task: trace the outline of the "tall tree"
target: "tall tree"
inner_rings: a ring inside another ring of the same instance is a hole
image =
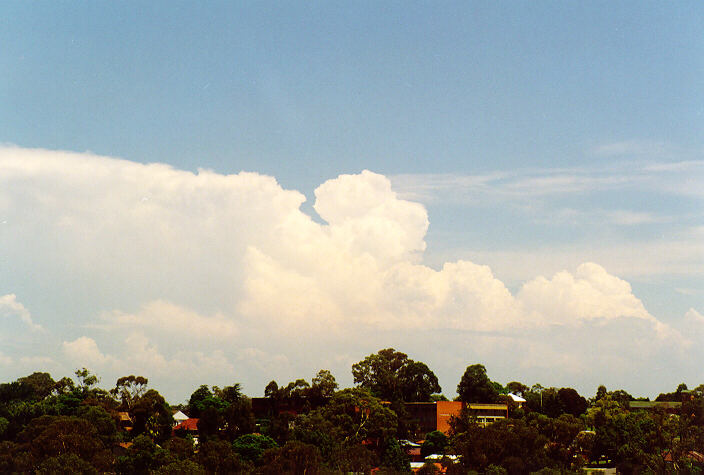
[[[142,376],[129,375],[118,378],[115,387],[109,392],[114,396],[120,399],[123,410],[130,411],[135,402],[146,392],[148,381],[148,379]]]
[[[473,402],[492,403],[498,401],[498,391],[487,375],[485,367],[480,364],[475,364],[467,367],[458,385],[457,390],[460,400],[464,402]]]
[[[323,398],[329,398],[333,396],[338,387],[338,383],[336,382],[335,378],[329,370],[320,370],[312,380],[312,389],[315,394]]]
[[[423,362],[415,362],[404,353],[396,351],[392,348],[387,348],[369,356],[352,366],[352,371],[355,383],[367,389],[375,396],[387,401],[402,400],[409,402],[426,401],[430,400],[430,396],[441,391],[437,378],[433,372]]]

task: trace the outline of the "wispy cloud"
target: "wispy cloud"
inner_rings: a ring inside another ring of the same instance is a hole
[[[667,146],[664,142],[660,142],[640,140],[630,140],[599,145],[592,150],[592,154],[608,157],[630,157],[634,156],[659,157],[671,153]]]
[[[405,175],[395,175],[390,177],[396,191],[403,197],[415,197],[425,202],[436,202],[441,201],[460,202],[465,201],[470,204],[480,201],[498,199],[515,199],[555,195],[577,195],[591,192],[610,191],[627,191],[664,192],[674,194],[701,196],[701,186],[681,186],[691,182],[701,184],[704,180],[704,159],[684,162],[670,163],[639,163],[615,164],[568,169],[560,168],[528,169],[480,175],[425,174]]]

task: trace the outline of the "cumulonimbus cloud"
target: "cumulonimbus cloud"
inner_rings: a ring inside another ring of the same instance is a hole
[[[96,155],[0,147],[0,220],[4,222],[0,242],[21,279],[37,276],[42,287],[63,274],[73,277],[48,297],[58,306],[82,296],[86,309],[101,308],[102,312],[87,312],[71,322],[96,333],[67,336],[72,331],[61,318],[49,324],[66,336],[62,348],[71,361],[88,360],[110,368],[128,358],[102,352],[109,332],[123,332],[124,349],[154,363],[150,367],[192,368],[185,360],[199,358],[225,370],[243,359],[242,352],[227,352],[225,342],[254,337],[264,347],[272,334],[276,339],[297,334],[354,335],[360,329],[427,331],[446,329],[510,334],[525,329],[556,327],[574,328],[595,322],[635,318],[657,335],[681,338],[649,313],[627,283],[594,263],[584,263],[573,273],[565,270],[552,276],[531,278],[513,295],[488,267],[467,261],[447,262],[439,271],[421,264],[429,221],[424,206],[398,197],[387,177],[367,171],[328,180],[315,190],[314,208],[324,222],[320,224],[300,210],[305,195],[281,187],[274,178],[253,173],[224,175],[205,170],[192,173],[161,164],[142,164]],[[202,340],[186,354],[172,346],[176,334],[189,334]],[[23,307],[18,310],[27,324],[33,325]],[[220,354],[207,345],[215,336]],[[5,307],[17,303],[5,295]]]

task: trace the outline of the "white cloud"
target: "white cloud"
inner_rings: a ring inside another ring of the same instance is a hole
[[[435,203],[439,202],[472,205],[500,200],[504,202],[520,199],[574,196],[597,192],[659,192],[697,197],[703,196],[700,184],[704,175],[704,159],[686,161],[630,162],[614,162],[575,168],[558,168],[524,169],[475,175],[453,174],[404,174],[391,176],[393,187],[401,197],[417,199],[425,203]]]
[[[203,316],[192,310],[161,300],[156,300],[144,304],[137,313],[127,313],[117,310],[101,315],[106,324],[97,327],[134,329],[139,328],[145,328],[177,339],[182,338],[204,338],[227,339],[235,337],[238,333],[238,329],[236,323],[221,313],[217,313],[211,316]]]
[[[79,366],[91,368],[97,367],[102,368],[113,362],[113,358],[102,353],[99,349],[95,340],[89,337],[82,336],[72,341],[64,341],[62,346],[65,354],[71,362]]]
[[[0,365],[3,366],[9,366],[13,365],[14,362],[12,358],[0,352]]]
[[[636,156],[661,156],[669,152],[666,144],[659,142],[634,140],[617,142],[597,146],[593,151],[594,154],[607,157]]]
[[[627,282],[607,273],[603,267],[593,263],[586,263],[579,266],[575,275],[565,271],[559,272],[550,280],[540,277],[526,283],[519,292],[518,298],[524,308],[537,319],[552,324],[569,324],[579,320],[610,319],[622,317],[638,318],[652,321],[656,320],[645,309],[641,301],[634,296],[630,286]]]
[[[522,364],[538,365],[546,355],[566,371],[584,371],[574,340],[600,342],[603,362],[649,352],[645,341],[682,338],[647,312],[627,282],[592,263],[570,262],[556,270],[552,278],[537,277],[535,267],[518,292],[512,293],[492,268],[465,260],[443,262],[438,271],[421,263],[429,220],[424,206],[399,197],[386,177],[366,171],[329,180],[316,189],[314,208],[325,223],[318,223],[299,209],[305,198],[300,192],[283,189],[274,178],[246,172],[227,176],[204,170],[192,173],[159,164],[146,165],[94,155],[0,147],[0,216],[8,217],[0,235],[0,247],[7,250],[12,276],[51,291],[41,297],[60,311],[71,303],[71,314],[45,320],[61,342],[65,360],[113,375],[140,372],[183,393],[211,380],[231,380],[233,374],[252,381],[303,370],[308,374],[317,360],[337,361],[336,354],[352,355],[370,338],[435,334],[449,330],[454,334],[484,335],[480,346],[497,361],[504,361],[494,344],[506,352],[513,346],[527,353]],[[496,176],[475,180],[480,189],[495,179],[523,194],[529,183]],[[548,190],[576,186],[567,175],[557,174],[543,184]],[[620,347],[603,343],[615,327],[625,340]],[[11,295],[0,300],[22,318],[23,307]],[[455,340],[446,350],[463,355],[468,342]]]
[[[692,323],[704,326],[704,316],[699,312],[693,308],[690,308],[685,315],[685,319],[688,323]]]
[[[0,296],[0,316],[7,317],[17,317],[31,329],[34,331],[42,330],[41,325],[35,324],[32,319],[30,313],[23,304],[18,301],[15,294],[8,294],[6,295]]]

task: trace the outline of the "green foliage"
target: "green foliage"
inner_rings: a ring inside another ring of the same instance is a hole
[[[353,365],[352,370],[355,383],[369,390],[374,396],[387,401],[402,400],[409,402],[429,401],[432,394],[441,392],[437,377],[424,363],[411,360],[406,354],[397,351],[392,348],[388,348],[368,356],[363,360]]]
[[[136,401],[145,393],[148,382],[147,378],[141,376],[129,375],[117,379],[115,388],[110,391],[112,395],[120,399],[121,403],[121,409],[127,411],[131,410]]]
[[[163,446],[173,458],[180,460],[190,459],[194,454],[194,444],[192,438],[171,437]]]
[[[475,364],[467,367],[457,387],[457,392],[461,401],[468,402],[495,403],[498,399],[498,390],[487,376],[485,367],[480,364]]]
[[[94,386],[100,381],[98,377],[87,369],[84,367],[80,369],[78,369],[74,372],[79,382],[79,387],[85,394]]]
[[[130,413],[135,423],[131,434],[136,435],[146,434],[158,442],[162,442],[170,438],[173,419],[170,408],[162,396],[155,389],[150,389],[141,397],[134,402],[131,413]]]
[[[262,455],[265,450],[278,447],[278,444],[271,438],[267,436],[259,434],[247,434],[237,438],[232,444],[234,451],[245,460],[251,461],[258,465],[261,461]]]
[[[216,386],[213,387],[213,392],[216,397],[230,404],[239,401],[243,396],[241,389],[241,385],[238,383],[236,383],[231,386],[227,386],[221,389]]]
[[[378,458],[376,454],[361,444],[355,443],[343,443],[336,446],[330,455],[328,463],[329,467],[340,472],[360,472],[367,473],[374,467],[378,465]]]
[[[202,412],[211,407],[218,411],[225,409],[228,405],[228,402],[213,394],[207,385],[201,385],[190,397],[188,405],[188,412],[191,417],[200,417]]]
[[[558,398],[561,408],[562,413],[570,414],[576,416],[584,413],[588,407],[586,399],[578,394],[577,391],[571,388],[561,388],[558,392]]]
[[[98,471],[88,462],[82,459],[75,454],[69,453],[45,459],[36,469],[35,474],[40,475],[52,475],[59,474],[63,475],[84,474],[98,474]]]
[[[424,441],[421,447],[421,456],[425,457],[432,454],[443,454],[449,442],[448,437],[442,432],[436,430],[426,434]]]
[[[55,387],[56,383],[50,375],[49,373],[43,372],[35,372],[28,376],[20,378],[16,381],[19,383],[27,386],[32,389],[32,397],[36,400],[42,400],[51,394]]]
[[[400,446],[398,442],[395,438],[390,438],[385,441],[383,449],[383,453],[381,463],[382,467],[399,472],[410,472],[410,462],[407,456]]]
[[[95,467],[99,469],[107,469],[109,462],[106,454],[107,450],[100,438],[97,430],[91,423],[84,419],[70,416],[52,416],[46,415],[33,419],[30,423],[18,436],[18,441],[24,444],[36,462],[40,463],[49,458],[69,454],[73,454],[84,460],[89,461]]]
[[[77,411],[77,416],[89,422],[96,430],[100,439],[106,447],[116,439],[117,429],[114,418],[104,409],[98,406],[80,406]]]
[[[530,388],[519,382],[513,381],[506,384],[506,390],[511,393],[524,397],[528,392]]]
[[[461,455],[461,464],[465,470],[492,471],[496,467],[504,467],[511,473],[523,473],[529,470],[536,470],[546,465],[548,460],[545,449],[548,439],[539,432],[537,428],[528,424],[522,420],[507,419],[498,421],[484,428],[474,424],[467,425],[464,432],[458,433],[453,439],[454,452]]]
[[[171,408],[156,390],[146,390],[147,378],[131,375],[119,379],[112,393],[119,402],[98,386],[98,378],[85,368],[76,372],[80,384],[76,385],[68,377],[55,382],[48,373],[37,372],[13,382],[0,384],[0,473],[261,473],[307,473],[365,472],[380,466],[380,473],[407,473],[408,461],[397,440],[399,434],[412,432],[414,422],[409,418],[400,397],[385,403],[362,387],[335,392],[337,384],[329,371],[320,370],[310,385],[300,378],[281,388],[273,381],[267,388],[268,397],[284,404],[284,409],[273,415],[266,435],[252,434],[255,429],[250,400],[242,394],[239,383],[222,388],[202,386],[193,393],[188,404],[200,411],[200,443],[195,451],[192,438],[171,438]],[[452,420],[452,438],[438,431],[427,433],[420,453],[455,453],[461,455],[459,463],[443,462],[448,473],[572,473],[587,464],[597,462],[616,466],[621,473],[701,473],[703,467],[693,455],[704,447],[704,384],[689,392],[683,383],[672,393],[663,393],[663,399],[682,401],[679,411],[637,410],[628,404],[634,398],[624,390],[608,391],[600,385],[588,411],[586,400],[571,388],[529,387],[514,381],[504,387],[489,380],[482,365],[473,365],[465,372],[466,394],[477,388],[521,394],[527,401],[524,409],[512,411],[511,418],[481,428],[467,411]],[[420,393],[404,392],[403,381],[413,381],[424,386],[427,367],[391,349],[378,352],[388,357],[378,374],[383,376],[385,363],[402,364],[386,379],[396,386],[392,393],[415,399]],[[131,433],[118,430],[116,423],[117,407],[128,408],[135,425]],[[132,439],[133,444],[117,457],[112,452],[116,441]],[[436,473],[435,465],[426,465],[419,473]],[[288,411],[292,408],[300,412],[296,418]],[[377,362],[379,354],[368,357]]]
[[[199,445],[197,460],[208,472],[215,473],[234,473],[243,471],[248,465],[236,452],[233,448],[233,444],[220,440],[215,439],[205,441]]]
[[[320,370],[312,380],[311,393],[311,397],[315,399],[319,402],[321,402],[325,399],[331,398],[334,394],[338,387],[338,384],[332,374],[329,370]]]
[[[151,472],[154,475],[205,475],[209,473],[202,466],[191,460],[176,460],[170,462]],[[227,472],[218,472],[222,474]]]
[[[221,416],[224,427],[220,435],[230,441],[241,435],[254,432],[255,428],[255,422],[250,399],[243,396],[238,399],[231,402],[223,412]]]
[[[315,475],[321,471],[322,463],[322,458],[320,452],[317,447],[297,441],[289,441],[284,446],[279,448],[268,449],[262,454],[263,466],[260,473],[267,474],[280,474],[285,473]]]
[[[160,468],[168,459],[168,452],[155,444],[150,437],[143,435],[135,437],[125,456],[118,457],[115,469],[120,473],[145,473]]]

